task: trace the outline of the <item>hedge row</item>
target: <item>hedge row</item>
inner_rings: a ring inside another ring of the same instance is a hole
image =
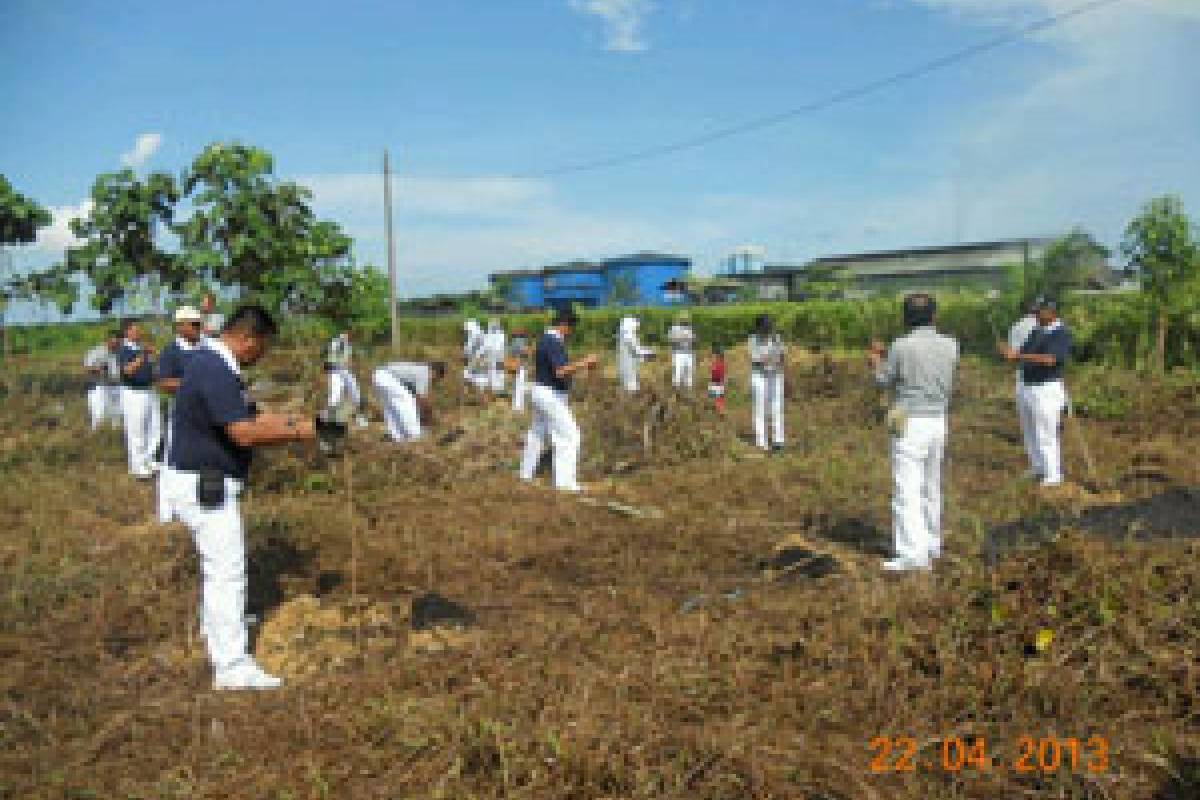
[[[798,345],[831,349],[862,348],[873,339],[888,341],[902,332],[899,302],[891,297],[859,301],[809,301],[801,303],[767,303],[693,307],[688,310],[701,344],[729,346],[745,341],[758,315],[768,313],[785,339]],[[1078,296],[1065,301],[1062,314],[1073,331],[1078,359],[1140,368],[1152,347],[1151,310],[1142,294],[1108,296]],[[938,312],[938,327],[958,338],[965,353],[991,353],[1019,312],[1015,301],[970,294],[940,296]],[[575,341],[579,347],[604,348],[612,346],[620,318],[633,313],[640,319],[643,340],[650,345],[666,343],[666,333],[680,311],[661,308],[606,308],[582,310]],[[1194,366],[1200,359],[1200,304],[1172,314],[1168,353],[1168,364]],[[462,316],[401,319],[401,342],[423,345],[453,345],[462,342]],[[541,330],[548,318],[544,313],[503,316],[505,329]]]
[[[861,348],[873,339],[887,341],[901,333],[899,302],[891,297],[859,301],[811,301],[800,303],[765,303],[693,307],[688,310],[702,346],[738,344],[747,337],[758,315],[768,313],[785,339],[798,345],[831,349]],[[1077,296],[1066,301],[1062,314],[1074,332],[1076,359],[1129,367],[1142,367],[1153,347],[1151,307],[1141,294],[1108,296]],[[1019,311],[1013,301],[963,293],[939,297],[938,326],[959,339],[965,353],[990,353]],[[575,341],[578,347],[603,350],[612,346],[620,318],[633,313],[640,318],[643,340],[650,345],[665,343],[667,330],[680,313],[676,308],[603,308],[583,310]],[[111,323],[100,322],[8,328],[9,346],[14,352],[57,352],[81,349],[101,340]],[[1172,366],[1200,365],[1200,303],[1191,303],[1172,313],[1167,362]],[[400,318],[400,341],[413,346],[457,346],[462,342],[463,316]],[[283,345],[297,347],[320,347],[334,332],[333,323],[319,318],[291,317],[284,320]],[[545,313],[503,316],[504,328],[540,331],[549,318]],[[379,345],[386,344],[386,333],[373,331],[359,337]],[[167,322],[155,321],[153,333],[165,338]]]

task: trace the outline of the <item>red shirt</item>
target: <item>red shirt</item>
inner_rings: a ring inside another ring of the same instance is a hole
[[[723,358],[718,358],[713,361],[710,371],[710,383],[714,384],[723,385],[725,378],[725,362]]]

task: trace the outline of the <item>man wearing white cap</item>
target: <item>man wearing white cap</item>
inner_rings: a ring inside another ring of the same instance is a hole
[[[164,453],[169,451],[172,434],[171,420],[174,406],[174,397],[180,385],[188,362],[196,349],[204,346],[205,316],[192,306],[184,306],[177,309],[174,315],[176,335],[173,341],[164,348],[158,359],[156,387],[168,397],[167,425],[164,446]],[[171,522],[172,514],[165,500],[164,483],[168,481],[166,473],[170,468],[164,465],[159,469],[159,520],[164,523]]]
[[[1056,301],[1041,297],[1037,302],[1037,326],[1019,349],[1008,346],[1001,347],[1001,353],[1006,359],[1019,365],[1022,372],[1024,412],[1032,429],[1032,448],[1029,452],[1032,473],[1046,488],[1061,485],[1063,481],[1061,458],[1060,431],[1061,415],[1069,403],[1064,381],[1064,366],[1069,357],[1072,344],[1070,333],[1059,318]]]

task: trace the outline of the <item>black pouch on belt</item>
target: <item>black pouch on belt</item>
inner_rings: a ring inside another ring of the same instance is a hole
[[[197,489],[197,501],[200,507],[206,510],[214,510],[223,506],[225,502],[225,476],[220,470],[212,469],[203,469],[198,472]]]

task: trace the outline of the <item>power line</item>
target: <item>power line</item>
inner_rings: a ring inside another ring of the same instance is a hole
[[[1016,41],[1029,35],[1055,27],[1065,22],[1125,0],[1093,0],[1087,3],[1027,24],[1011,32],[866,83],[846,88],[791,109],[732,125],[720,127],[692,137],[641,149],[580,162],[529,174],[527,178],[548,178],[601,170],[665,156],[679,152],[698,148],[719,140],[778,125],[801,116],[869,95],[894,85],[909,81],[968,60]]]

